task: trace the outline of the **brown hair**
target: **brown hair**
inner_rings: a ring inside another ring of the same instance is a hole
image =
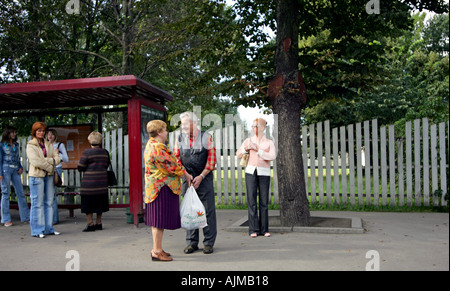
[[[17,141],[17,134],[14,140],[11,140],[10,134],[13,132],[17,132],[17,129],[15,127],[11,126],[7,126],[4,130],[2,136],[1,142],[9,143],[10,141],[15,142]]]
[[[35,122],[32,127],[32,136],[36,138],[36,132],[38,129],[42,129],[46,130],[47,127],[45,123],[40,121],[36,122]]]
[[[54,129],[49,129],[48,132],[51,132],[55,137],[54,143],[55,141],[55,143],[58,142],[58,135],[56,130]],[[48,140],[48,137],[47,138]]]

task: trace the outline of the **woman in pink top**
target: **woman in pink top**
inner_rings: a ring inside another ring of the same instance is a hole
[[[266,138],[264,133],[267,123],[264,119],[258,118],[253,122],[252,129],[254,136],[247,138],[239,149],[236,154],[238,158],[242,158],[243,154],[249,154],[248,163],[245,170],[246,191],[246,195],[248,207],[248,211],[249,233],[251,237],[256,237],[259,235],[270,236],[268,225],[269,227],[268,206],[269,202],[270,180],[271,171],[270,166],[270,161],[274,160],[276,156],[275,146],[272,140]],[[257,205],[258,189],[259,191],[259,217],[257,211]]]

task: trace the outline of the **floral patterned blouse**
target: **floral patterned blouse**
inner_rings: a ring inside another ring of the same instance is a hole
[[[145,171],[145,192],[144,203],[152,203],[158,196],[159,192],[163,186],[167,185],[171,189],[174,194],[179,195],[181,194],[181,177],[184,175],[185,171],[184,167],[180,166],[177,159],[167,146],[162,143],[151,137],[147,143],[144,153]]]

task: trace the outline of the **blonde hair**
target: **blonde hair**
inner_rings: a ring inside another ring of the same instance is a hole
[[[160,133],[167,128],[167,124],[164,122],[160,120],[153,120],[147,123],[147,131],[150,137],[155,137]]]
[[[91,132],[88,137],[88,140],[90,144],[95,146],[96,145],[101,146],[102,144],[102,135],[98,132],[94,132],[96,131],[92,132]]]

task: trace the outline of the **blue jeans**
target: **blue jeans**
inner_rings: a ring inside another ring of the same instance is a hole
[[[19,210],[20,218],[22,222],[29,221],[30,219],[30,214],[27,202],[25,197],[20,175],[17,173],[18,169],[6,166],[2,171],[3,178],[1,182],[1,190],[2,194],[1,203],[1,223],[11,222],[10,207],[10,187],[11,181],[14,187],[17,199]]]
[[[57,187],[54,187],[54,194],[53,211],[53,222],[54,224],[58,224],[59,222],[59,216],[57,200],[57,194],[56,196]],[[62,176],[62,167],[58,167],[57,165],[56,169],[61,178]]]
[[[34,236],[41,234],[45,234],[45,235],[54,233],[55,231],[53,227],[53,212],[54,190],[54,185],[53,176],[47,176],[43,178],[33,177],[29,176],[29,180],[30,196],[31,202],[30,221],[31,235]]]

